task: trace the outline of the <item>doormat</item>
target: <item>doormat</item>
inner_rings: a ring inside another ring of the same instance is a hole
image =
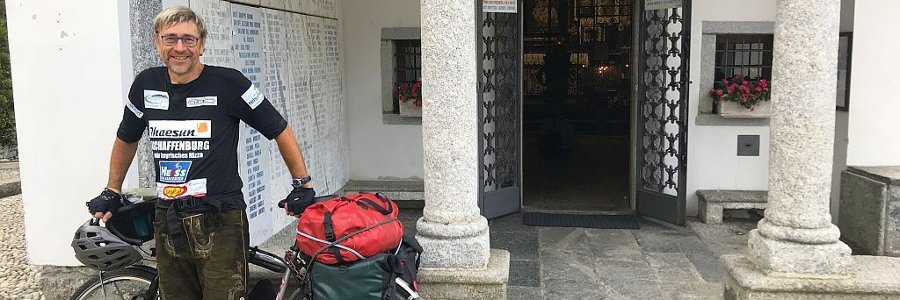
[[[568,227],[578,227],[608,229],[640,229],[636,216],[626,215],[591,215],[569,214],[558,214],[548,213],[531,212],[523,214],[524,225],[535,226]]]

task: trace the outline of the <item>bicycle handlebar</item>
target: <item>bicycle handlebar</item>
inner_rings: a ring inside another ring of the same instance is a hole
[[[248,263],[259,266],[276,273],[283,273],[287,270],[287,266],[281,257],[271,253],[258,249],[258,247],[253,247],[249,249],[248,259]]]

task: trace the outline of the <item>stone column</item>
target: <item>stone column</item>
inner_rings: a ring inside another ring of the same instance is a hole
[[[750,259],[758,267],[771,276],[812,277],[840,276],[846,272],[851,249],[839,241],[840,231],[831,222],[829,207],[833,152],[836,82],[836,70],[840,0],[778,0],[776,12],[772,88],[771,140],[770,145],[768,207],[756,230],[751,231],[748,242]]]
[[[508,277],[509,254],[505,251],[492,251],[489,247],[489,234],[487,220],[481,215],[477,205],[479,182],[478,150],[477,63],[476,12],[475,1],[447,0],[421,0],[422,44],[422,93],[426,96],[423,107],[423,132],[425,179],[425,205],[422,218],[417,221],[417,238],[425,250],[422,256],[422,269],[419,274],[427,299],[505,299],[505,284]]]

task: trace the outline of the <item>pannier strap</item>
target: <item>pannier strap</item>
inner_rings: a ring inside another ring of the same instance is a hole
[[[360,206],[368,207],[374,209],[383,215],[388,215],[393,213],[393,206],[391,205],[391,201],[384,196],[379,193],[373,194],[385,205],[383,207],[370,199],[364,198],[355,199]],[[344,196],[340,198],[343,201],[352,202],[352,200]],[[360,194],[371,194],[366,192],[360,192]]]
[[[393,207],[387,198],[383,198],[380,194],[376,194],[381,201],[385,204],[386,208],[379,205],[373,201],[369,199],[365,198],[359,199],[359,201],[363,202],[383,215],[390,215],[393,211]]]
[[[325,237],[327,241],[331,243],[335,242],[335,237],[333,229],[332,213],[327,211],[324,215],[324,225]],[[336,257],[338,263],[343,263],[345,262],[341,256],[339,249],[332,247],[328,247],[329,252]]]
[[[332,246],[346,250],[350,252],[355,255],[361,259],[368,259],[355,250],[349,247],[343,245],[337,244],[333,244],[330,242],[325,240],[319,239],[315,237],[298,230],[297,234],[302,236],[310,240],[312,240],[330,246]]]
[[[318,250],[310,256],[313,261],[320,253],[333,246],[340,247],[339,243],[355,235],[376,227],[387,224],[394,221],[399,221],[397,217],[393,217],[374,224],[368,226],[359,230],[355,231],[335,240],[336,241],[326,243],[326,245]],[[298,230],[298,234],[316,241],[323,242],[320,240],[312,237]],[[310,264],[310,270],[314,264]]]

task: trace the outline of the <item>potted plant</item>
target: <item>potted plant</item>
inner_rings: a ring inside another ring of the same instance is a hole
[[[405,82],[397,84],[397,92],[399,100],[400,115],[407,117],[421,117],[422,113],[422,104],[421,81],[416,81],[414,82]]]
[[[713,99],[719,115],[726,118],[768,118],[770,114],[770,87],[769,83],[766,79],[743,77],[737,75],[723,79],[715,83],[714,88],[707,92]]]

